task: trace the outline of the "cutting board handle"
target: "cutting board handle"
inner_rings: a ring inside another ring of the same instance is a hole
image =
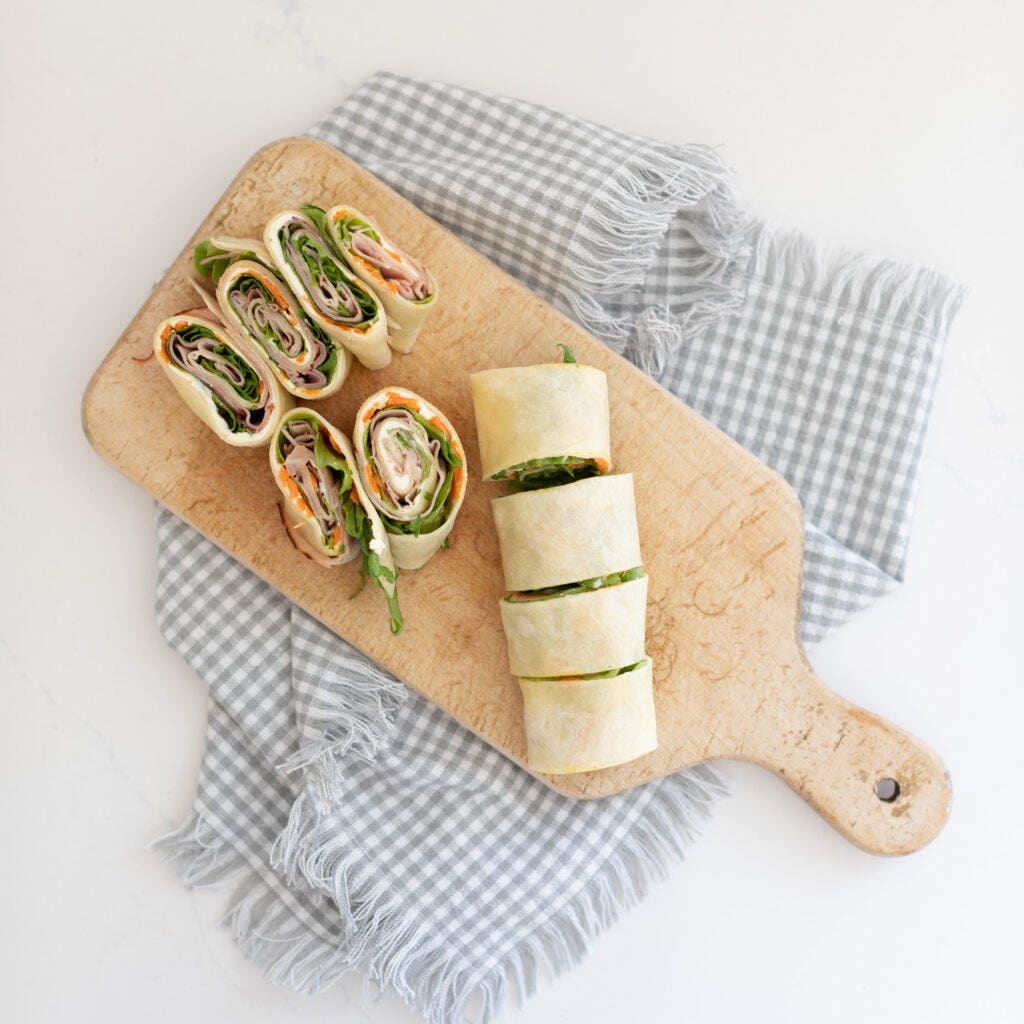
[[[898,856],[916,851],[936,836],[948,818],[952,789],[946,768],[937,755],[909,733],[838,696],[824,685],[805,661],[792,667],[775,707],[768,700],[756,715],[757,722],[744,745],[744,757],[772,770],[853,843],[870,852]]]

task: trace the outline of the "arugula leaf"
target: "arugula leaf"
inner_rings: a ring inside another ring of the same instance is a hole
[[[568,364],[577,364],[577,361],[570,347],[566,344],[559,344],[558,347],[562,349],[563,363]]]

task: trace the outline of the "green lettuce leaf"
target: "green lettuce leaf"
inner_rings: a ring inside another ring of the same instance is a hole
[[[647,662],[646,658],[638,662],[628,666],[596,673],[585,674],[578,676],[550,677],[525,677],[523,678],[534,679],[544,681],[556,681],[563,678],[568,678],[586,680],[594,680],[612,678],[635,671],[641,667]]]
[[[645,573],[642,565],[626,570],[561,586],[514,593],[503,599],[511,603],[521,603],[539,600],[546,600],[590,592],[628,582],[643,577]]]
[[[492,475],[491,480],[508,480],[513,492],[539,489],[585,479],[602,473],[593,459],[586,459],[575,456],[554,456],[526,461]]]
[[[216,246],[209,240],[203,240],[194,248],[193,263],[195,269],[202,277],[211,277],[214,284],[218,283],[225,270],[235,261],[245,259],[263,263],[256,254],[250,251],[236,252],[222,249]]]
[[[577,364],[577,361],[570,347],[566,344],[559,344],[559,348],[562,348],[563,363],[570,364]]]

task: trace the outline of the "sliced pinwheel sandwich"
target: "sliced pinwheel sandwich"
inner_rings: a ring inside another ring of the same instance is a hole
[[[348,439],[319,414],[310,409],[299,407],[286,414],[282,419],[271,442],[270,463],[275,480],[283,496],[285,524],[296,547],[319,564],[330,566],[341,564],[361,556],[362,573],[381,589],[387,602],[393,634],[400,633],[403,622],[396,591],[397,573],[384,527],[360,482],[358,470]]]
[[[386,310],[391,347],[402,354],[412,350],[426,317],[437,305],[438,287],[433,275],[418,259],[405,252],[365,215],[349,206],[340,205],[334,207],[324,215],[324,225],[332,241],[354,272],[374,293]],[[305,210],[315,216],[322,215],[323,211],[307,206]]]
[[[638,567],[558,587],[512,593],[500,601],[501,619],[508,643],[510,671],[516,676],[549,677],[598,673],[639,662],[644,656],[648,579],[642,567]]]
[[[311,320],[336,343],[342,345],[365,367],[373,371],[387,366],[391,360],[386,316],[375,295],[357,278],[326,236],[325,212],[314,206],[305,206],[300,210],[286,210],[274,216],[267,225],[264,234],[264,242],[277,268]]]
[[[656,712],[652,694],[652,668],[650,659],[644,658],[639,663],[602,673],[554,678],[519,678],[523,698],[529,767],[535,771],[547,774],[568,774],[615,766],[635,759],[657,748]]]
[[[383,519],[396,565],[401,569],[420,569],[437,550],[446,545],[464,497],[466,486],[466,459],[460,440],[448,419],[426,399],[404,388],[390,387],[371,395],[357,413],[353,442],[363,486]]]
[[[578,364],[567,346],[562,346],[565,362],[486,370],[474,373],[470,378],[484,480],[508,480],[516,490],[543,488],[608,472],[611,467],[608,390],[605,373],[595,368]]]
[[[293,403],[258,350],[243,340],[229,334],[221,321],[208,311],[202,308],[185,311],[163,321],[155,330],[153,346],[159,365],[187,405],[220,439],[234,446],[258,446],[268,444],[281,418]]]
[[[199,273],[211,277],[216,286],[216,297],[225,323],[230,330],[241,335],[261,350],[287,391],[305,400],[319,400],[337,392],[343,385],[351,365],[351,353],[337,344],[310,318],[275,269],[261,241],[244,239],[213,239],[199,243],[194,252],[194,265]]]
[[[492,509],[499,542],[506,587],[510,592],[533,591],[564,586],[623,572],[643,564],[640,551],[632,474],[593,477],[561,486],[506,495],[492,500]]]

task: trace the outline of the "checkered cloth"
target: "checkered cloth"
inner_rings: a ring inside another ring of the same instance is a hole
[[[543,971],[558,972],[582,956],[589,939],[639,898],[682,852],[723,785],[712,769],[697,768],[599,802],[576,802],[552,792],[372,664],[176,518],[159,510],[158,618],[165,634],[210,687],[208,739],[194,815],[160,845],[191,885],[238,877],[228,917],[239,943],[271,979],[313,992],[354,968],[439,1024],[492,1017],[511,989],[526,995]],[[728,170],[711,150],[637,138],[509,99],[380,73],[313,129],[628,357],[786,476],[801,495],[807,515],[803,631],[812,641],[894,586],[902,574],[916,474],[942,341],[963,293],[935,272],[868,256],[823,252],[807,239],[757,223],[737,204]]]

